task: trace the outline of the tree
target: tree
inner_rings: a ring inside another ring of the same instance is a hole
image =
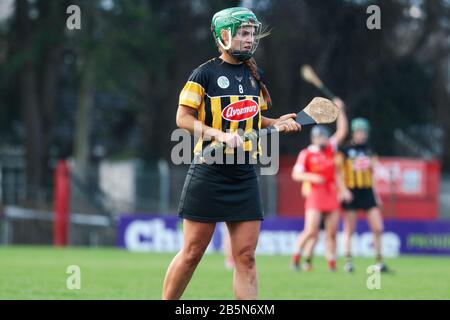
[[[49,180],[49,155],[56,104],[56,97],[58,82],[58,67],[61,61],[64,36],[65,16],[60,13],[64,13],[66,1],[45,1],[41,0],[33,2],[22,0],[16,0],[15,5],[16,10],[13,16],[8,40],[10,44],[8,55],[10,69],[8,73],[13,75],[13,79],[16,83],[22,117],[25,128],[26,171],[27,187],[26,193],[28,201],[33,202],[43,195],[43,187]]]

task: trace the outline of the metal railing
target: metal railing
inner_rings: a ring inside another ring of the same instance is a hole
[[[2,244],[7,245],[17,243],[36,243],[36,238],[40,239],[37,243],[51,244],[54,216],[53,212],[23,208],[12,206],[5,206],[0,220],[1,224],[1,236]],[[115,221],[108,217],[97,215],[89,215],[77,213],[72,213],[70,216],[69,241],[69,245],[83,245],[96,246],[101,244],[106,245],[115,244],[111,239],[101,239],[101,232],[109,228],[109,232],[113,234],[112,237],[115,238]],[[84,238],[80,237],[81,232],[86,234]],[[33,225],[37,227],[40,223],[40,228],[32,228]]]

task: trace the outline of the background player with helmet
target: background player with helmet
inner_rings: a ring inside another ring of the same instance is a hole
[[[342,203],[345,214],[344,217],[344,251],[346,258],[346,262],[344,266],[344,271],[351,272],[355,269],[352,262],[351,247],[351,239],[356,227],[357,217],[357,213],[361,210],[365,212],[369,226],[373,234],[375,254],[378,266],[381,271],[387,271],[387,268],[383,261],[381,249],[381,238],[383,231],[383,219],[379,207],[381,203],[375,193],[373,182],[373,172],[376,161],[376,156],[368,142],[370,130],[370,125],[367,119],[361,118],[354,118],[351,123],[351,129],[352,133],[350,142],[340,147],[338,154],[339,162],[343,172],[345,184],[352,194],[352,201]]]

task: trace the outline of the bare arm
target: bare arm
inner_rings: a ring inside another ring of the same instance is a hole
[[[336,187],[337,185],[338,192],[342,192],[347,189],[347,188],[344,181],[342,169],[339,167],[337,167],[335,171]]]
[[[382,208],[383,206],[383,204],[380,196],[376,189],[376,187],[374,181],[373,181],[374,179],[372,178],[372,187],[375,199],[378,206]],[[371,165],[372,177],[373,177],[374,173],[374,169],[378,162],[378,157],[376,156],[372,156],[371,159]]]
[[[261,128],[265,128],[271,126],[275,125],[276,119],[266,117],[262,116],[261,119]]]
[[[345,110],[345,105],[343,101],[339,98],[334,98],[333,101],[339,108],[339,112],[338,117],[336,121],[336,131],[331,138],[335,139],[337,145],[339,145],[343,143],[348,133],[348,121]]]
[[[301,126],[293,119],[297,116],[296,115],[295,113],[291,113],[282,116],[277,119],[270,118],[262,116],[261,119],[261,128],[266,128],[270,126],[272,126],[276,127],[278,131],[283,132],[292,132],[299,131],[301,130]]]
[[[342,201],[346,202],[350,202],[352,199],[352,195],[348,188],[347,187],[344,180],[344,174],[342,165],[338,164],[335,169],[335,175],[336,185],[338,193],[338,198]]]
[[[179,128],[185,129],[194,134],[204,136],[210,138],[214,138],[221,133],[221,131],[208,126],[203,123],[196,118],[198,113],[196,109],[183,105],[179,105],[176,116],[176,123]],[[198,128],[202,130],[200,131],[194,130]]]
[[[243,142],[242,138],[238,134],[234,133],[226,133],[220,130],[211,127],[206,125],[197,119],[197,110],[193,108],[183,105],[179,105],[176,116],[176,123],[179,128],[185,129],[197,136],[202,137],[208,139],[214,139],[220,142],[225,142],[227,146],[232,148],[241,146]]]
[[[294,169],[292,172],[291,176],[294,181],[301,182],[309,182],[319,184],[324,182],[324,180],[322,176],[318,174],[307,172],[300,172]]]

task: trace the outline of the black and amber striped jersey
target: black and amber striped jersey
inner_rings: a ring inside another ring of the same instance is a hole
[[[371,148],[366,144],[349,144],[340,148],[337,155],[339,164],[343,170],[345,183],[349,189],[365,189],[372,188],[373,184],[373,166],[375,158],[376,157]]]
[[[207,125],[216,129],[226,132],[235,132],[239,129],[246,133],[261,128],[261,110],[267,110],[267,104],[263,97],[258,83],[251,73],[247,66],[240,64],[236,65],[227,63],[219,58],[214,58],[203,64],[193,71],[181,92],[179,98],[179,104],[193,108],[198,111],[198,119]],[[254,157],[259,154],[261,149],[258,141],[256,142],[259,146],[253,146],[251,141],[246,141],[243,147],[246,152],[251,152]],[[197,153],[204,149],[212,141],[205,141],[201,138],[195,146],[194,153]],[[233,150],[226,148],[225,153],[233,153]],[[262,75],[260,69],[258,74]]]

